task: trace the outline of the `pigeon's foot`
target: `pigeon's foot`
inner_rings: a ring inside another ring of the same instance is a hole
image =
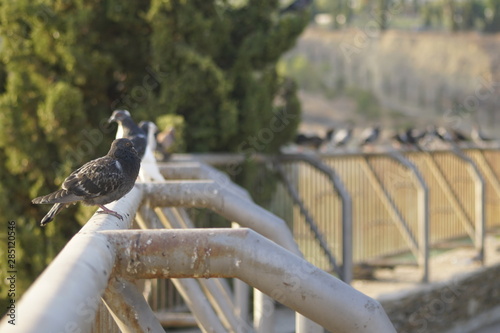
[[[103,205],[99,205],[99,206],[102,210],[101,211],[97,211],[96,213],[101,214],[107,214],[112,215],[120,219],[121,220],[123,220],[123,218],[120,214],[115,211],[111,210],[107,208]]]

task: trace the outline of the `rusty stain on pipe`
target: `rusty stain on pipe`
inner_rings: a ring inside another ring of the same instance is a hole
[[[196,277],[200,278],[223,277],[234,277],[242,280],[326,328],[331,331],[355,333],[382,332],[396,332],[380,304],[375,300],[361,293],[334,277],[249,229],[235,229],[171,230],[139,231],[125,231],[101,232],[115,245],[117,259],[115,268],[119,274],[131,279],[150,278],[173,278]],[[136,264],[130,265],[131,260]]]

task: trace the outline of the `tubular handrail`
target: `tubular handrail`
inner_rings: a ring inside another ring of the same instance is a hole
[[[121,275],[135,279],[141,278],[226,277],[237,277],[318,323],[330,331],[339,332],[396,332],[380,304],[376,301],[353,289],[343,282],[279,246],[250,229],[240,228],[238,229],[205,229],[187,230],[183,229],[152,231],[135,231],[131,230],[102,232],[117,251],[117,272]],[[130,261],[140,261],[139,265],[130,266]],[[165,262],[169,262],[169,269],[165,269]]]
[[[78,328],[85,332],[90,330],[100,298],[106,287],[114,266],[115,258],[115,253],[105,235],[98,234],[99,231],[110,230],[128,229],[132,223],[133,217],[142,199],[143,192],[136,185],[125,197],[118,201],[109,205],[112,210],[119,211],[124,217],[123,221],[106,214],[95,214],[89,221],[67,244],[42,274],[25,293],[19,302],[18,311],[24,316],[16,325],[16,332],[56,332],[73,331]],[[0,324],[0,331],[5,332],[10,331],[5,317]]]
[[[26,293],[19,303],[19,312],[23,314],[23,319],[16,327],[16,332],[55,332],[79,329],[86,331],[90,330],[100,297],[107,299],[124,332],[133,331],[133,327],[146,331],[158,332],[161,327],[148,308],[143,305],[135,306],[141,296],[129,281],[134,278],[173,277],[217,277],[231,276],[238,277],[276,299],[332,330],[340,332],[396,332],[379,303],[271,241],[248,229],[156,230],[121,230],[130,227],[134,213],[144,198],[148,198],[150,204],[180,203],[179,194],[188,190],[200,190],[199,186],[213,188],[213,182],[181,183],[166,182],[162,184],[139,184],[125,197],[110,205],[112,209],[122,212],[125,217],[122,221],[111,215],[95,214],[83,228],[67,245]],[[205,205],[224,212],[242,224],[246,222],[271,234],[262,225],[280,223],[264,210],[248,215],[255,207],[229,193],[215,186],[223,200],[216,201],[205,198]],[[126,313],[116,304],[117,292],[122,292],[122,304],[130,309]],[[6,317],[0,324],[0,330],[8,330]],[[278,242],[290,247],[285,238],[278,238]],[[107,285],[112,276],[115,286]],[[161,265],[147,271],[151,264]],[[222,237],[222,244],[212,237]],[[149,254],[140,251],[159,250]],[[201,197],[190,203],[202,202]],[[144,269],[147,274],[136,275]],[[185,246],[176,248],[179,241]]]

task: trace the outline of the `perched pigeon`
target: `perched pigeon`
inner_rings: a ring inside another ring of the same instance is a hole
[[[155,151],[157,147],[157,141],[156,137],[158,134],[158,129],[155,123],[151,121],[143,121],[139,122],[138,127],[145,133],[146,137],[147,147],[151,148],[152,151]]]
[[[304,147],[306,147],[317,150],[321,145],[324,141],[324,139],[316,135],[311,135],[311,136],[304,134],[300,133],[296,135],[294,142],[298,145]]]
[[[428,133],[424,130],[419,130],[415,128],[411,127],[403,131],[399,131],[390,138],[396,143],[405,147],[414,147],[419,150],[423,150],[420,146],[420,142]]]
[[[337,131],[335,135],[333,136],[332,143],[337,147],[343,146],[347,144],[347,143],[351,138],[353,130],[351,126],[347,128],[343,128]]]
[[[409,145],[410,143],[410,139],[409,139],[407,131],[399,131],[390,138],[392,139],[396,142],[403,145]]]
[[[411,144],[418,145],[422,139],[423,140],[427,135],[427,131],[424,129],[422,129],[412,128],[411,127],[407,129],[406,134],[408,138],[409,143]]]
[[[42,227],[53,220],[55,216],[64,208],[79,201],[87,205],[98,205],[103,210],[96,213],[104,213],[112,215],[122,219],[121,215],[105,207],[104,205],[119,199],[129,192],[133,187],[139,171],[140,165],[140,159],[130,140],[126,139],[118,139],[113,141],[110,150],[106,156],[90,161],[72,173],[65,180],[62,185],[62,189],[47,195],[33,199],[31,203],[38,204],[55,204],[40,222]]]
[[[157,126],[153,122],[149,121],[141,121],[138,126],[146,133],[147,137],[147,144],[144,155],[141,162],[141,166],[139,174],[139,178],[142,182],[155,181],[165,181],[159,170],[154,153],[156,149],[157,143],[156,138]]]
[[[325,141],[330,142],[332,139],[334,135],[335,131],[335,129],[334,128],[331,128],[326,131]]]
[[[378,138],[380,134],[380,129],[379,125],[374,127],[370,127],[365,129],[361,134],[361,145],[371,144],[375,142]]]
[[[169,159],[171,154],[172,154],[172,146],[174,145],[176,138],[176,132],[175,128],[172,126],[166,128],[162,131],[157,134],[156,138],[159,146],[158,149],[163,156],[164,161]]]
[[[133,120],[128,110],[115,110],[112,115],[108,120],[108,124],[114,121],[118,123],[118,128],[116,136],[116,139],[121,138],[127,138],[132,141],[137,152],[139,157],[142,159],[144,155],[147,143],[147,138],[145,133]]]
[[[469,139],[466,135],[455,129],[449,129],[443,126],[438,126],[440,127],[435,128],[434,134],[438,137],[443,141],[448,142],[452,142],[456,143],[466,141],[470,140]]]

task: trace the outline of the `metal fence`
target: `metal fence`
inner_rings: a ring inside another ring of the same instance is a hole
[[[419,214],[423,214],[418,199],[419,183],[414,171],[401,163],[389,154],[357,154],[321,156],[321,160],[337,173],[350,195],[352,202],[352,256],[354,264],[367,263],[380,263],[383,258],[399,254],[412,253],[412,246],[417,248],[423,233],[419,230]],[[469,149],[464,151],[464,157],[451,151],[421,152],[408,152],[401,156],[413,165],[424,181],[428,195],[424,221],[428,223],[429,247],[454,239],[469,238],[481,253],[483,245],[481,238],[481,222],[488,229],[500,226],[500,150]],[[309,164],[299,160],[282,162],[288,179],[298,191],[309,212],[326,240],[330,249],[341,264],[342,252],[342,238],[341,201],[324,174]],[[307,260],[325,270],[331,270],[328,259],[320,247],[305,219],[284,186],[280,184],[277,188],[271,207],[272,211],[288,221],[292,221],[294,236]]]
[[[90,275],[103,271],[106,276],[95,277],[102,286],[89,285],[84,287],[96,294],[92,297],[82,293],[79,288],[72,289],[72,295],[90,309],[98,308],[93,327],[93,332],[114,332],[119,330],[106,308],[97,298],[108,278],[111,263],[91,257],[74,258],[84,252],[72,250],[85,245],[85,251],[97,251],[88,242],[98,242],[105,236],[108,242],[113,242],[116,235],[101,226],[111,226],[110,229],[126,229],[144,195],[147,199],[139,212],[139,218],[153,206],[161,218],[159,207],[208,207],[230,220],[243,221],[267,237],[294,249],[298,248],[279,229],[269,229],[268,224],[277,223],[283,227],[285,221],[290,225],[296,241],[305,259],[322,269],[330,272],[334,269],[348,281],[351,263],[377,263],[391,255],[412,253],[419,265],[425,265],[422,256],[428,259],[428,248],[453,239],[469,238],[481,255],[484,244],[484,229],[500,226],[500,151],[471,149],[459,154],[449,151],[372,154],[341,154],[320,156],[317,160],[309,157],[258,157],[281,171],[282,182],[278,183],[270,205],[273,216],[252,203],[244,192],[218,172],[208,167],[174,164],[164,166],[162,171],[171,179],[214,179],[214,181],[186,181],[165,183],[164,188],[159,184],[144,187],[118,202],[122,210],[130,210],[126,223],[117,227],[111,218],[105,217],[106,225],[98,217],[83,228],[87,231],[76,236],[44,276],[45,281],[38,281],[21,305],[28,306],[31,298],[38,299],[46,280],[59,279],[58,289],[74,282],[72,278],[60,278],[59,269],[70,263]],[[150,289],[149,304],[157,315],[184,305],[170,281],[163,278],[147,280],[150,285],[138,289]],[[56,305],[78,324],[88,324],[78,307],[74,309],[59,302],[58,293],[54,293],[53,297],[47,300],[52,305],[41,307],[51,312]],[[78,264],[82,258],[94,265],[96,260],[106,269],[97,270]],[[115,312],[120,309],[112,301],[124,295],[104,293]],[[46,325],[64,325],[59,316],[51,319]],[[32,317],[41,321],[47,315],[42,308]],[[178,277],[167,269],[164,277]],[[113,256],[127,252],[122,250],[108,253]],[[181,320],[193,323],[193,316]],[[117,311],[122,320],[128,315]],[[125,289],[135,290],[136,286],[132,284]],[[160,231],[147,234],[156,237]],[[145,274],[138,279],[154,277]],[[225,276],[221,273],[212,272],[216,276]],[[158,244],[167,244],[161,238]],[[160,232],[168,237],[169,233]]]
[[[392,152],[374,154],[370,153],[322,155],[318,158],[336,173],[349,195],[351,203],[352,244],[349,255],[355,265],[364,264],[377,265],[389,263],[387,258],[397,255],[405,260],[391,260],[390,263],[413,263],[424,265],[418,258],[420,247],[428,245],[423,253],[428,256],[431,248],[455,239],[465,239],[481,251],[482,241],[476,237],[476,229],[481,229],[481,222],[488,229],[500,226],[500,150],[471,149],[463,151],[470,162],[452,151],[412,152],[396,155]],[[343,235],[342,199],[326,174],[298,156],[279,160],[281,167],[292,187],[296,189],[301,200],[339,266],[343,267],[346,248]],[[270,211],[284,219],[292,229],[295,239],[306,259],[321,269],[334,273],[329,257],[321,247],[304,215],[282,180],[277,185],[269,206]],[[228,158],[234,163],[234,157],[212,157],[205,157],[214,164],[224,165]],[[165,302],[159,302],[157,308],[173,308]],[[480,172],[479,179],[474,175],[472,164]],[[259,157],[260,161],[277,161],[269,157]],[[423,182],[426,198],[419,197],[421,192]],[[422,223],[426,224],[426,235],[422,234]],[[422,279],[426,281],[428,273],[424,271]],[[422,241],[425,236],[429,241]]]

